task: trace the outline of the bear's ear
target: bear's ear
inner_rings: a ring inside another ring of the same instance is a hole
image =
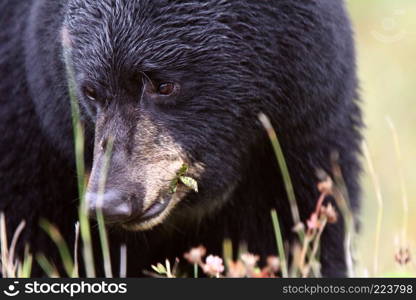
[[[70,34],[68,28],[64,25],[61,30],[61,42],[63,47],[66,48],[71,48],[72,46],[72,39]]]

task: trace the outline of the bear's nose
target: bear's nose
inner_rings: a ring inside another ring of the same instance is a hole
[[[132,216],[132,207],[130,202],[122,193],[115,190],[111,190],[102,194],[98,193],[87,192],[85,197],[87,202],[88,213],[91,218],[96,218],[97,210],[100,208],[106,222],[107,223],[116,223],[125,221]]]

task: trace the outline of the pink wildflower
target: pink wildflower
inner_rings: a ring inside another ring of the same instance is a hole
[[[216,256],[210,255],[206,258],[206,262],[204,266],[203,267],[203,271],[208,275],[219,277],[219,276],[224,270],[223,260],[220,257]]]
[[[318,229],[320,224],[319,223],[318,215],[317,213],[313,213],[310,218],[307,222],[307,225],[310,230],[313,230]]]

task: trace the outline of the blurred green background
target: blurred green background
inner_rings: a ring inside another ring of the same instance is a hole
[[[368,160],[364,159],[366,169],[363,178],[364,189],[362,215],[362,230],[358,240],[357,255],[359,266],[357,276],[371,276],[416,275],[414,262],[404,267],[395,262],[395,256],[401,248],[409,248],[415,259],[416,253],[416,107],[416,0],[348,0],[347,2],[355,28],[358,56],[358,65],[366,128],[365,135],[378,184],[374,185],[374,179],[369,171]],[[395,137],[387,120],[389,117],[397,131],[396,136],[400,146],[401,157],[397,155]],[[379,212],[383,213],[381,227],[376,226]],[[379,252],[377,252],[377,235],[380,239]],[[382,212],[379,208],[380,199],[382,199],[383,207]],[[377,196],[377,188],[381,191],[381,198]],[[407,228],[406,237],[402,233],[404,228]],[[380,235],[376,234],[380,227]]]

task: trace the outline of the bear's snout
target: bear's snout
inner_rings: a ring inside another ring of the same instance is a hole
[[[106,223],[123,223],[127,221],[132,217],[134,212],[133,207],[133,203],[129,200],[128,196],[118,191],[114,190],[111,190],[104,193],[100,193],[88,192],[85,197],[87,204],[88,213],[91,218],[95,218],[97,215],[97,211],[101,211],[105,219]]]

